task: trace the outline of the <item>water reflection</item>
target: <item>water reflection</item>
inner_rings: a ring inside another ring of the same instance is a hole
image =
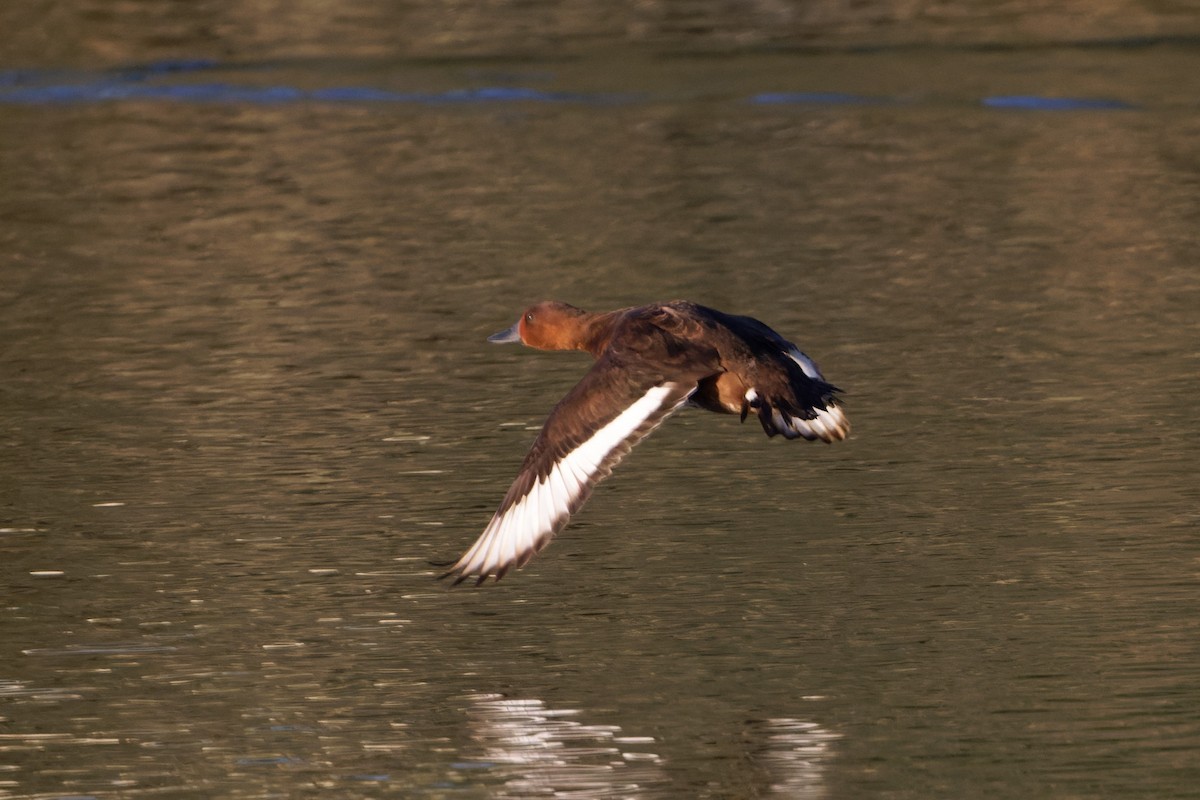
[[[825,797],[827,793],[825,776],[834,743],[840,736],[823,728],[816,723],[790,718],[771,718],[755,724],[752,737],[765,739],[765,748],[759,757],[759,762],[770,778],[770,794],[802,800]]]
[[[475,782],[479,770],[497,778],[496,797],[648,798],[678,796],[671,788],[672,778],[688,782],[696,776],[678,774],[661,753],[668,744],[649,736],[625,734],[620,726],[585,722],[582,710],[548,708],[542,699],[517,699],[489,693],[469,695],[469,724],[476,749],[467,760],[454,765],[467,781]],[[826,772],[838,735],[811,721],[786,717],[750,721],[733,760],[749,767],[739,784],[754,787],[753,796],[776,796],[808,800],[827,796]]]
[[[76,700],[81,698],[83,690],[69,687],[40,687],[24,681],[0,678],[0,700],[27,699],[33,701],[47,701]],[[31,733],[5,737],[22,739],[39,738],[45,738],[48,734],[35,734]],[[60,738],[67,735],[53,734],[53,738]]]
[[[495,797],[551,796],[579,798],[648,797],[650,788],[667,784],[662,757],[645,749],[655,743],[653,737],[623,735],[620,726],[591,724],[575,719],[582,712],[574,709],[550,709],[539,699],[508,699],[496,693],[469,696],[472,736],[480,748],[477,762],[458,764],[460,771],[487,767],[503,781]]]

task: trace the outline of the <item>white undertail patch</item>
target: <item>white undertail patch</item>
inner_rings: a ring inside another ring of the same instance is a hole
[[[850,427],[848,419],[840,406],[831,404],[824,409],[817,409],[815,418],[807,420],[797,417],[790,417],[788,421],[791,429],[804,438],[811,440],[819,439],[828,442],[844,440],[849,436]],[[806,376],[815,380],[825,380],[815,362],[797,348],[793,347],[785,352],[795,363],[799,365]]]
[[[784,429],[789,428],[800,436],[809,440],[819,439],[826,442],[842,441],[848,437],[850,429],[849,421],[841,407],[836,405],[830,405],[823,409],[814,410],[816,415],[813,419],[803,419],[799,417],[789,417],[787,426],[776,425],[787,435]]]

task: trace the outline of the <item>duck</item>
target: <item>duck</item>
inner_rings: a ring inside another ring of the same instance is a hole
[[[634,447],[675,412],[686,406],[747,419],[753,414],[767,436],[831,443],[847,439],[851,428],[839,395],[842,390],[826,381],[816,363],[772,328],[752,317],[729,314],[688,301],[658,303],[594,313],[560,301],[542,301],[524,310],[512,326],[487,338],[494,344],[518,343],[540,350],[581,350],[595,358],[591,368],[551,411],[522,463],[517,476],[481,535],[439,579],[453,578],[454,586],[473,577],[477,586],[524,566],[554,538],[588,499],[593,490]]]

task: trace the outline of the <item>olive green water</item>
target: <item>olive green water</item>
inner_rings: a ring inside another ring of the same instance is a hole
[[[641,52],[559,61],[471,61],[272,64],[265,77],[218,70],[215,79],[275,85],[364,85],[442,90],[512,78],[548,91],[628,94],[626,101],[480,104],[91,102],[0,106],[0,797],[281,797],[992,798],[1191,797],[1200,783],[1200,434],[1200,112],[1200,57],[1186,46],[985,52],[936,50],[655,58]],[[692,411],[674,417],[631,455],[560,538],[527,568],[486,589],[447,590],[428,561],[455,558],[482,529],[547,411],[587,368],[587,358],[486,345],[527,303],[547,296],[598,309],[680,297],[759,317],[798,342],[846,392],[854,436],[834,447],[766,439],[754,424]],[[1134,109],[1048,112],[985,108],[980,97],[1025,94],[1121,98]],[[890,98],[886,103],[751,104],[757,93],[818,90]]]

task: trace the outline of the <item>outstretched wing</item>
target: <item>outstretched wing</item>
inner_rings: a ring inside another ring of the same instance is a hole
[[[553,410],[525,459],[517,477],[487,527],[468,551],[441,577],[456,576],[455,584],[477,575],[477,586],[493,575],[497,581],[513,566],[520,567],[542,549],[584,503],[593,489],[631,449],[685,402],[696,386],[695,380],[667,380],[649,370],[631,370],[609,354],[601,358]]]

